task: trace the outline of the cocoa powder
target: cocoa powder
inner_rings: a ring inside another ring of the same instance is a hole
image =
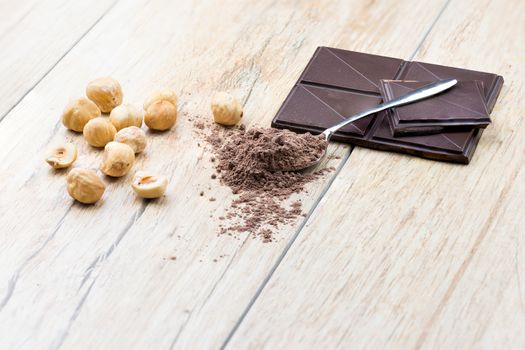
[[[216,167],[216,175],[221,183],[231,188],[236,197],[226,211],[225,218],[221,222],[219,233],[234,236],[243,232],[250,232],[253,237],[258,237],[264,242],[274,242],[273,232],[279,225],[288,223],[303,215],[301,201],[296,201],[287,205],[289,197],[306,189],[305,185],[317,179],[332,168],[323,169],[315,172],[297,171],[280,171],[310,163],[320,157],[326,148],[326,141],[322,137],[309,134],[297,134],[287,130],[260,128],[254,128],[247,130],[243,127],[227,129],[212,125],[205,137],[212,149],[214,155],[212,164]],[[196,127],[202,136],[201,123]]]

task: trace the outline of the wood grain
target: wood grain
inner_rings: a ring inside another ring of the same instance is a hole
[[[91,2],[85,1],[70,1],[56,0],[44,1],[20,0],[18,1],[6,1],[0,2],[0,46],[2,50],[0,57],[0,82],[0,122],[5,116],[61,59],[105,13],[114,4],[115,0],[107,0]]]
[[[525,136],[525,104],[522,98],[525,86],[522,78],[525,74],[524,59],[525,7],[523,2],[505,1],[451,2],[414,59],[501,73],[506,79],[500,99],[492,115],[494,123],[485,131],[473,160],[469,166],[445,164],[398,155],[356,148],[291,249],[233,337],[229,348],[434,348],[504,348],[524,348],[525,311],[523,290],[525,263],[523,258],[525,189],[524,174],[525,146],[522,141]]]
[[[3,345],[9,348],[159,348],[218,347],[224,340],[300,226],[299,222],[281,228],[276,244],[265,245],[255,239],[216,237],[219,216],[232,197],[229,190],[209,180],[213,170],[208,151],[197,145],[202,141],[193,133],[188,118],[209,118],[209,98],[215,90],[230,90],[245,103],[246,125],[267,125],[316,47],[328,45],[403,57],[411,54],[443,6],[442,1],[425,4],[411,1],[367,2],[358,1],[286,2],[249,2],[249,13],[234,1],[212,4],[159,1],[119,2],[4,119],[0,126],[0,175],[9,181],[0,182],[0,219],[2,223],[0,255],[0,331]],[[64,190],[64,172],[52,172],[42,160],[42,153],[52,144],[66,139],[77,143],[80,153],[78,166],[97,167],[101,153],[86,146],[81,136],[65,131],[58,121],[60,113],[68,98],[82,95],[86,82],[99,75],[112,75],[123,84],[126,101],[140,103],[152,89],[167,86],[177,89],[181,96],[181,114],[176,129],[164,134],[150,134],[147,152],[139,157],[135,168],[161,169],[170,177],[171,183],[167,196],[160,201],[146,202],[136,199],[129,189],[130,176],[109,182],[104,199],[92,207],[72,202]],[[323,192],[324,184],[321,180],[300,197],[307,212]],[[348,146],[333,144],[329,154],[344,157],[348,154]],[[331,159],[329,165],[337,166],[341,160]],[[400,21],[407,16],[413,17],[412,21]],[[203,189],[205,197],[197,196]]]

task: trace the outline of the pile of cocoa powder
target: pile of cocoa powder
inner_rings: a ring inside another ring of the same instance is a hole
[[[219,233],[234,236],[240,233],[249,232],[255,237],[260,237],[263,242],[270,242],[274,240],[272,228],[288,223],[303,215],[301,201],[290,202],[289,198],[294,194],[305,190],[305,185],[315,180],[334,168],[326,168],[316,172],[300,171],[286,171],[280,170],[296,168],[309,164],[323,154],[327,143],[322,137],[309,134],[297,134],[287,130],[260,128],[254,128],[247,130],[242,126],[233,128],[224,128],[214,125],[204,126],[201,120],[193,124],[199,132],[208,142],[214,155],[212,161],[216,167],[217,177],[221,183],[231,188],[236,196],[227,210],[225,216],[219,217],[222,221]]]

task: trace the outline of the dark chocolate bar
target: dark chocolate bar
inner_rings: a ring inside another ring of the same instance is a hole
[[[482,81],[459,81],[455,86],[442,93],[418,102],[393,108],[389,116],[390,127],[395,136],[436,133],[459,128],[463,130],[474,127],[486,127],[490,122],[489,112],[486,107]],[[393,80],[381,80],[380,87],[382,97],[384,101],[389,101],[430,83],[428,82]]]
[[[406,80],[435,81],[446,78],[455,78],[461,81],[482,81],[487,109],[490,111],[494,105],[503,83],[503,77],[494,74],[416,62],[407,62],[399,59],[324,47],[318,49],[272,121],[273,127],[290,129],[299,132],[320,133],[325,129],[356,113],[375,106],[382,101],[379,88],[381,80]],[[388,121],[390,111],[384,111],[359,120],[341,129],[334,135],[333,139],[365,147],[411,154],[432,159],[464,163],[469,163],[483,129],[476,128],[466,131],[457,131],[421,136],[412,136],[394,137]]]

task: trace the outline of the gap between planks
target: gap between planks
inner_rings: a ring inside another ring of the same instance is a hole
[[[344,159],[339,164],[335,172],[314,202],[307,215],[289,241],[273,266],[258,288],[255,293],[246,306],[239,318],[235,323],[233,327],[220,347],[221,350],[225,349],[259,297],[278,268],[292,246],[302,231],[324,197],[331,187],[336,178],[347,162],[351,155],[354,146],[352,146],[345,155]],[[411,55],[409,59],[411,61],[417,54],[425,41],[449,5],[452,0],[446,0],[443,6],[436,16],[429,27],[425,32]]]

